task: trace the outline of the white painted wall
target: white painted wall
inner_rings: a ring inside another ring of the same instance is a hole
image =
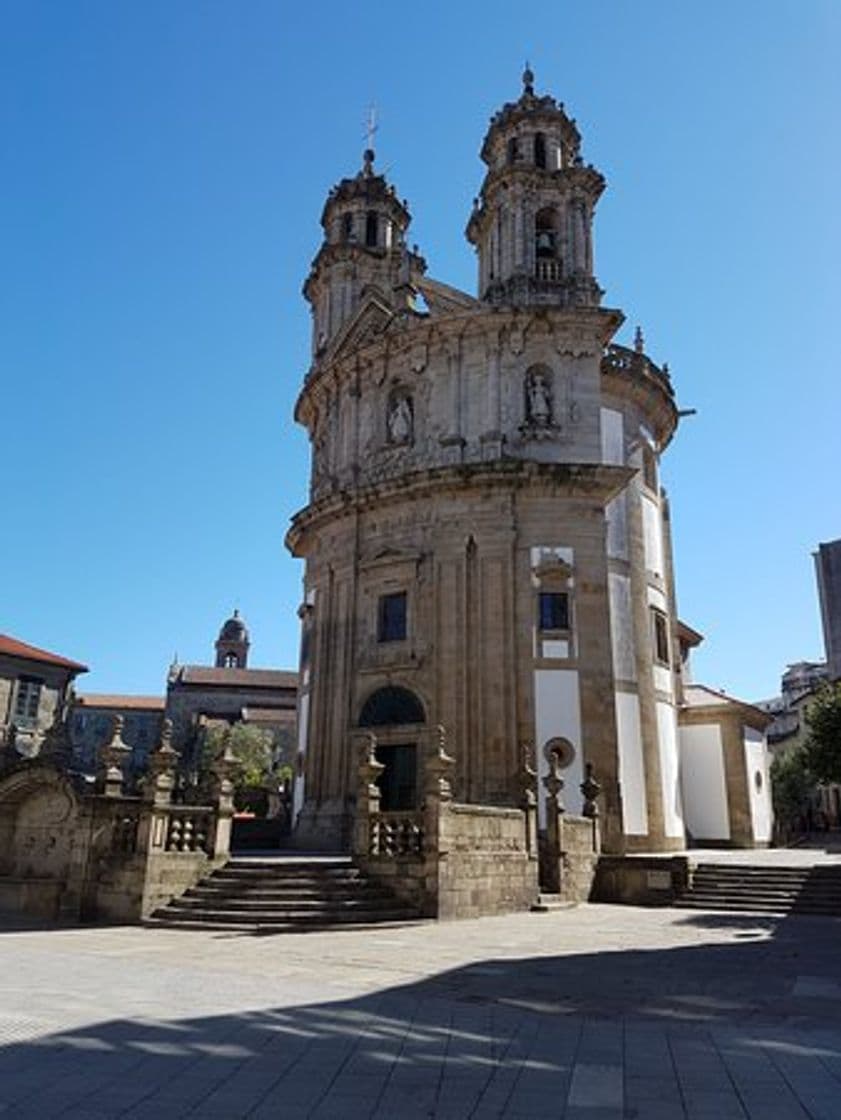
[[[613,670],[614,678],[618,680],[636,681],[637,677],[636,660],[633,637],[630,577],[615,573],[609,573],[608,580]]]
[[[633,693],[617,692],[615,696],[618,744],[619,748],[619,780],[621,785],[624,829],[628,835],[646,835],[648,831],[648,817],[641,728],[638,696]]]
[[[764,734],[751,728],[744,727],[744,746],[752,825],[755,843],[769,843],[772,835],[773,814],[769,768],[769,755]],[[761,789],[757,789],[756,774],[761,774]]]
[[[548,772],[548,765],[544,753],[545,742],[554,737],[563,737],[569,740],[577,752],[573,764],[562,772],[565,785],[563,799],[566,809],[573,813],[581,813],[582,801],[579,786],[583,779],[583,768],[581,754],[581,727],[578,670],[537,669],[534,674],[535,710],[535,732],[539,793],[539,827],[545,827],[545,792],[541,780]]]
[[[660,514],[657,503],[645,494],[641,494],[640,498],[642,511],[645,563],[648,570],[662,576],[664,571],[663,547]]]
[[[677,720],[675,708],[669,703],[658,701],[656,707],[663,801],[665,835],[670,838],[684,838],[684,827],[680,788],[677,731]]]
[[[617,465],[625,465],[624,439],[624,421],[621,412],[612,409],[601,408],[601,421],[602,459],[606,464]],[[606,507],[607,529],[607,556],[628,559],[627,531],[627,496],[623,493],[612,500]]]
[[[697,840],[730,840],[730,830],[722,739],[719,724],[700,724],[681,727],[679,732],[680,744],[680,780],[687,831]]]
[[[601,407],[601,434],[602,458],[604,463],[614,465],[624,465],[624,429],[622,413],[617,410]]]
[[[310,695],[307,693],[299,697],[298,706],[298,751],[305,755],[306,751],[309,715]],[[293,826],[304,803],[305,791],[305,778],[304,773],[296,774],[293,789]]]

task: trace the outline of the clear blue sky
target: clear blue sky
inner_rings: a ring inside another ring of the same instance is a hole
[[[823,655],[810,550],[841,533],[838,457],[841,387],[835,332],[839,303],[841,164],[839,149],[841,5],[835,0],[674,3],[426,3],[421,5],[140,0],[5,0],[0,6],[0,244],[0,350],[5,469],[0,566],[0,629],[90,664],[83,690],[159,692],[173,650],[182,661],[207,661],[220,622],[236,604],[251,625],[253,664],[295,666],[301,571],[282,546],[288,518],[305,503],[309,447],[290,415],[308,360],[309,314],[299,291],[319,242],[318,219],[327,189],[359,166],[366,105],[378,105],[377,158],[415,214],[410,239],[419,242],[434,277],[474,290],[474,260],[462,232],[483,171],[477,153],[491,112],[519,93],[523,58],[531,60],[538,90],[561,98],[582,129],[585,154],[609,179],[596,219],[596,266],[607,304],[626,311],[625,342],[640,321],[652,357],[670,362],[681,405],[699,412],[682,426],[663,463],[663,479],[671,495],[681,616],[706,635],[695,675],[750,699],[773,693],[786,662]]]

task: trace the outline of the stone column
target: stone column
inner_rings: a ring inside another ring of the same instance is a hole
[[[593,844],[593,851],[597,854],[600,850],[599,810],[597,800],[602,790],[601,784],[596,780],[593,771],[592,763],[587,763],[585,767],[585,778],[580,787],[583,799],[582,815],[591,821],[593,830],[592,836]]]

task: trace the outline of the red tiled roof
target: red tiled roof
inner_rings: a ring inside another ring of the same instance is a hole
[[[260,669],[247,669],[185,665],[179,667],[177,679],[179,683],[210,686],[268,689],[298,689],[298,675],[295,671]]]
[[[113,709],[150,710],[164,710],[165,702],[164,697],[139,695],[97,694],[81,694],[76,696],[76,706],[91,708],[95,707]]]
[[[88,672],[88,667],[83,664],[33,646],[7,635],[0,634],[0,654],[6,655],[68,668],[78,672]]]

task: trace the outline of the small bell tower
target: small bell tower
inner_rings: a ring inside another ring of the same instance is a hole
[[[217,668],[228,668],[243,669],[247,667],[248,652],[250,645],[248,629],[236,608],[232,616],[224,622],[220,630],[219,636],[215,644]]]
[[[492,118],[480,154],[488,169],[466,229],[466,236],[478,251],[480,299],[498,305],[598,306],[602,293],[593,275],[592,223],[596,204],[606,184],[603,176],[591,166],[584,166],[580,153],[580,136],[575,123],[553,97],[534,94],[534,75],[527,65],[522,77],[524,89],[518,101],[506,104]]]
[[[362,168],[355,177],[343,179],[330,191],[321,216],[324,239],[311,267],[303,292],[311,307],[313,322],[312,350],[316,361],[322,356],[344,323],[353,317],[368,294],[374,294],[389,307],[398,305],[401,286],[405,292],[407,275],[421,265],[421,260],[406,252],[405,235],[411,219],[407,203],[398,198],[394,187],[374,170],[375,153],[370,146],[364,151]]]

